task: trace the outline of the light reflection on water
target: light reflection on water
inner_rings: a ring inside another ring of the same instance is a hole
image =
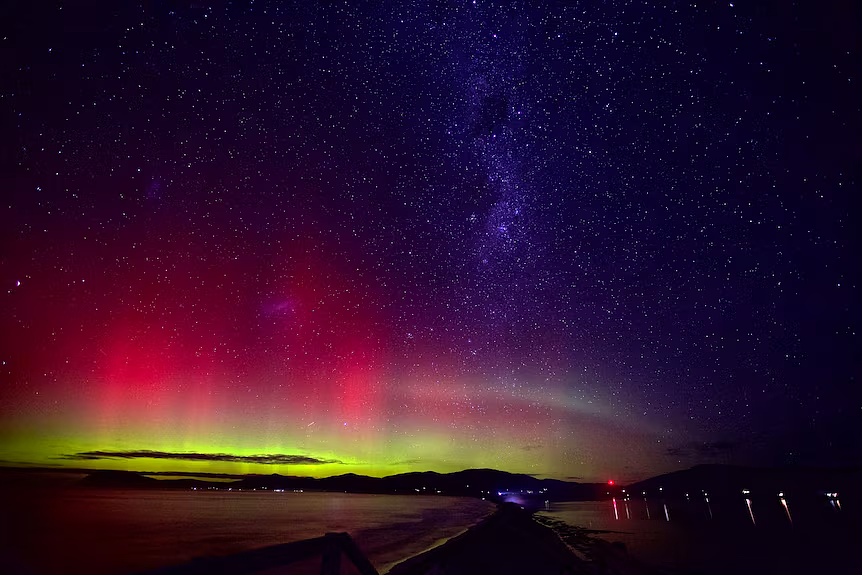
[[[755,520],[754,515],[752,508],[752,502],[750,498],[745,498],[745,502],[753,525],[757,525]]]
[[[840,509],[837,498],[801,500],[773,492],[772,496],[746,494],[731,498],[719,497],[715,501],[702,491],[700,497],[648,499],[644,497],[629,512],[628,497],[622,501],[627,513],[620,513],[616,499],[606,501],[553,503],[544,515],[587,529],[603,531],[592,535],[611,542],[622,541],[631,556],[650,565],[671,569],[693,570],[706,574],[731,573],[861,573],[855,568],[860,564],[856,550],[862,531],[857,519],[849,520]],[[799,514],[790,512],[791,502]]]
[[[781,506],[782,505],[785,511],[787,517],[791,524],[792,524],[792,519],[786,499],[785,499],[782,494],[780,497]]]

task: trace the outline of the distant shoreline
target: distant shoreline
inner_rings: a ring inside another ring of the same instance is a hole
[[[322,478],[273,475],[251,475],[232,482],[203,481],[198,479],[157,479],[144,473],[124,471],[97,471],[86,476],[77,484],[87,487],[168,489],[173,488],[207,490],[364,493],[368,494],[465,496],[497,503],[513,501],[526,506],[536,506],[545,501],[573,501],[596,500],[604,497],[607,486],[600,484],[585,484],[546,479],[488,469],[477,469],[445,474],[426,472],[401,474],[379,478],[350,474]]]

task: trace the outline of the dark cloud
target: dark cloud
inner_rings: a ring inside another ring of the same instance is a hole
[[[276,454],[241,455],[221,453],[204,453],[170,452],[146,450],[130,451],[111,451],[97,450],[65,454],[60,458],[70,460],[132,459],[146,458],[151,459],[159,459],[193,461],[251,463],[270,465],[315,465],[336,463],[343,464],[340,460],[318,458],[304,455]]]

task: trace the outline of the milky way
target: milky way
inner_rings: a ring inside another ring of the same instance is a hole
[[[562,478],[636,478],[701,462],[832,463],[858,459],[862,396],[858,389],[858,189],[860,158],[859,34],[851,14],[781,5],[615,3],[534,6],[519,3],[452,2],[391,4],[250,2],[90,9],[62,4],[20,7],[4,26],[2,76],[2,388],[0,392],[0,458],[7,462],[159,471],[250,472],[322,475],[490,467]]]

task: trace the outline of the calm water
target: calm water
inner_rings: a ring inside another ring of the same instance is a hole
[[[381,573],[394,563],[428,548],[443,538],[452,537],[494,510],[493,504],[468,498],[320,493],[89,490],[24,491],[4,494],[0,538],[0,573],[65,573],[84,572],[95,575],[123,574],[187,561],[197,557],[229,553],[319,536],[327,532],[348,532]]]
[[[468,498],[317,493],[88,490],[15,488],[0,491],[0,573],[44,574],[84,572],[95,575],[118,575],[187,561],[196,557],[225,554],[342,531],[349,532],[381,573],[394,564],[458,533],[495,509],[490,503]],[[804,504],[788,499],[786,510],[778,499],[753,500],[750,510],[743,497],[738,500],[714,501],[709,508],[701,501],[670,502],[637,500],[590,502],[554,503],[542,514],[588,529],[610,531],[595,535],[610,541],[621,541],[637,560],[674,572],[713,574],[726,573],[862,573],[858,550],[862,544],[857,501],[844,502],[841,509],[823,502]]]
[[[823,501],[794,505],[793,500],[785,500],[787,509],[778,498],[748,502],[740,496],[739,500],[715,501],[708,507],[703,501],[647,502],[641,499],[593,502],[555,503],[539,514],[565,521],[570,525],[609,532],[594,535],[608,541],[624,543],[628,552],[643,563],[673,572],[714,574],[767,573],[795,574],[828,573],[833,574],[862,573],[862,533],[858,516],[844,506],[843,510]]]

